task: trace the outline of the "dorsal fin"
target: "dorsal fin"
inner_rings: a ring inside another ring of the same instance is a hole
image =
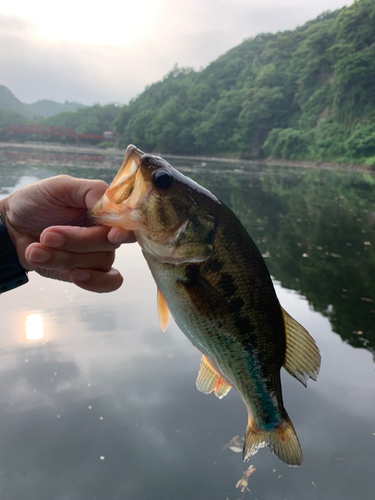
[[[200,366],[196,382],[196,386],[198,390],[206,394],[213,392],[220,399],[224,397],[228,393],[231,388],[231,386],[227,383],[225,379],[216,372],[209,362],[206,356],[202,355],[201,365]]]
[[[166,302],[158,287],[157,292],[157,308],[160,325],[161,330],[164,332],[168,326],[170,317],[170,313]]]
[[[308,378],[316,380],[320,369],[321,358],[319,350],[314,340],[309,334],[306,329],[295,320],[281,307],[285,325],[286,339],[286,349],[284,362],[283,366],[288,372],[306,386]]]

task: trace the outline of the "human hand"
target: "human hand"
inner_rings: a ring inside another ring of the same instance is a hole
[[[29,271],[34,270],[43,276],[74,283],[78,286],[89,291],[104,292],[114,291],[121,286],[123,279],[120,273],[112,267],[115,256],[115,251],[121,243],[135,241],[133,234],[122,229],[99,226],[88,227],[86,213],[98,200],[109,186],[103,181],[78,179],[63,175],[40,181],[22,188],[0,202],[0,210],[9,234],[16,249],[19,260],[23,268]]]

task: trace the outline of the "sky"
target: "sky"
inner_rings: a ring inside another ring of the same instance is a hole
[[[333,10],[351,4],[352,0],[225,0],[108,0],[97,2],[82,0],[64,0],[56,3],[44,0],[14,0],[7,2],[0,0],[0,83],[8,87],[22,102],[31,103],[41,99],[51,99],[59,102],[76,101],[88,105],[95,103],[104,104],[114,102],[123,104],[140,94],[145,87],[161,79],[177,64],[182,67],[202,68],[244,40],[262,32],[274,32],[294,29],[327,10]]]

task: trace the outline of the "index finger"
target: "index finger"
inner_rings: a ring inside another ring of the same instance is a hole
[[[112,251],[118,248],[119,244],[110,242],[108,239],[109,227],[101,226],[84,227],[68,226],[53,226],[44,230],[40,237],[40,243],[46,247],[78,253],[82,253],[108,251]]]

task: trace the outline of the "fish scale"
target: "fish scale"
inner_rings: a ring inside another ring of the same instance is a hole
[[[301,465],[302,453],[296,433],[283,405],[280,371],[282,366],[293,376],[305,385],[308,378],[316,379],[320,366],[319,350],[307,331],[281,308],[265,263],[255,244],[233,212],[208,191],[180,173],[162,158],[144,153],[133,146],[128,146],[124,163],[107,192],[91,211],[90,216],[94,222],[133,230],[158,288],[158,306],[161,328],[166,329],[170,312],[181,330],[203,354],[196,383],[198,389],[205,393],[213,392],[219,398],[224,397],[232,386],[236,388],[249,412],[244,448],[244,461],[266,445],[287,465]]]
[[[273,315],[267,315],[267,322],[261,321],[261,329],[258,325],[260,313],[254,314],[253,296],[255,292],[250,293],[251,283],[267,272],[262,265],[250,266],[254,258],[251,251],[251,246],[256,256],[258,250],[239,222],[233,228],[233,220],[225,216],[229,209],[221,203],[220,209],[225,215],[217,214],[217,229],[215,235],[213,255],[207,261],[194,265],[202,278],[214,288],[222,288],[217,283],[231,280],[232,284],[224,292],[220,290],[227,298],[229,305],[239,297],[243,305],[239,309],[225,314],[224,324],[220,327],[210,316],[212,311],[201,310],[197,315],[197,306],[192,307],[188,291],[181,289],[182,276],[186,276],[186,270],[191,264],[177,266],[181,268],[176,273],[176,266],[168,264],[159,263],[151,258],[146,258],[153,276],[168,304],[177,324],[193,343],[197,347],[210,359],[214,359],[216,365],[226,380],[237,388],[249,409],[258,428],[265,429],[282,421],[282,399],[280,377],[280,369],[283,363],[285,347],[285,336],[280,309],[279,320],[281,327],[276,326]],[[244,255],[238,252],[235,259],[230,258],[232,245],[229,230],[233,233],[243,233],[241,240],[247,239]],[[267,280],[268,288],[263,283],[262,294],[268,298],[262,302],[269,303],[271,297],[278,304],[271,280]],[[220,273],[210,273],[210,259],[222,263]],[[238,327],[238,315],[244,310],[243,316],[245,328],[241,331]],[[267,363],[258,363],[259,358],[267,359]],[[225,222],[229,219],[231,228]]]

